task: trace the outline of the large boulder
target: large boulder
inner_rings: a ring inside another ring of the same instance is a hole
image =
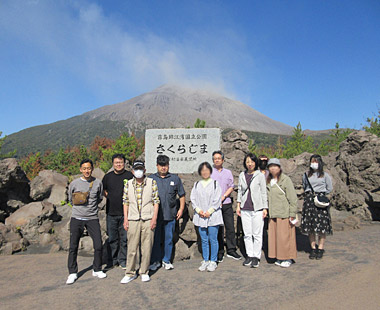
[[[0,222],[4,222],[6,217],[19,208],[30,201],[29,194],[29,181],[24,172],[19,165],[16,159],[12,158],[8,158],[6,159],[0,160]]]
[[[60,221],[61,217],[57,213],[54,205],[49,202],[45,200],[46,201],[33,202],[26,205],[22,207],[12,214],[7,218],[6,217],[5,225],[15,228],[20,231],[22,235],[27,237],[30,241],[38,241],[40,233],[51,232],[52,230],[53,226],[44,222],[53,222]],[[44,229],[39,228],[42,226]]]
[[[333,197],[333,202],[337,208],[342,208],[351,211],[358,216],[364,219],[380,220],[380,138],[370,133],[362,131],[358,131],[349,135],[347,139],[341,143],[335,166],[336,172],[341,182],[341,193],[335,191]]]
[[[63,201],[67,201],[67,195],[68,177],[54,171],[50,170],[44,170],[39,173],[39,175],[33,179],[30,185],[30,196],[33,200],[38,201],[42,200],[47,199],[47,201],[53,204],[58,205]]]

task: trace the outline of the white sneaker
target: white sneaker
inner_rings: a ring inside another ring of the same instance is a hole
[[[66,284],[69,285],[73,284],[78,278],[77,274],[75,273],[71,274],[70,273],[67,279]]]
[[[282,262],[280,266],[284,268],[288,268],[292,265],[292,261],[290,260],[286,260],[282,261]]]
[[[157,262],[152,263],[149,267],[150,270],[155,271],[160,267],[161,267],[161,263],[159,261],[155,261]]]
[[[132,276],[126,276],[128,275],[124,276],[120,282],[122,284],[126,284],[132,281],[138,277],[136,275]]]
[[[215,271],[217,267],[217,263],[213,261],[212,261],[208,264],[207,269],[207,271],[211,272]]]
[[[107,277],[106,273],[105,273],[102,271],[95,272],[93,269],[92,275],[95,277],[99,277],[98,278],[102,279]]]
[[[146,274],[142,274],[144,275],[141,275],[141,281],[144,282],[149,282],[150,280],[150,276]]]
[[[202,272],[206,270],[208,265],[209,265],[210,262],[209,261],[205,262],[207,261],[202,261],[201,266],[197,269]]]
[[[276,260],[275,265],[280,266],[281,266],[281,265],[283,261],[279,260]]]
[[[166,270],[170,270],[174,269],[174,266],[170,263],[171,262],[167,263],[163,261],[162,260],[162,265],[165,269]]]

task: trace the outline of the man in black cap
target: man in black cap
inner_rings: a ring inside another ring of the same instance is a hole
[[[139,273],[143,282],[150,281],[149,273],[149,267],[154,237],[154,231],[156,226],[160,200],[159,201],[158,189],[156,181],[145,176],[145,166],[143,161],[134,161],[132,171],[134,178],[126,183],[124,187],[123,197],[124,213],[124,228],[127,232],[128,236],[127,262],[126,269],[126,274],[121,281],[122,285],[128,283],[137,278],[136,269],[136,262],[139,245],[141,244],[141,256]]]

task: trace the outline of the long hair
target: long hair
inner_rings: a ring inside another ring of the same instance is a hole
[[[318,169],[315,171],[318,173],[318,177],[320,178],[324,177],[324,168],[323,170],[324,164],[321,156],[317,154],[315,154],[310,157],[310,165],[313,159],[315,159],[318,163]],[[309,165],[308,177],[311,177],[314,173],[315,172]]]

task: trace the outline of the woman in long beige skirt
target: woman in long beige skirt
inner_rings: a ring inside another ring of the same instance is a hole
[[[276,260],[275,264],[285,268],[290,267],[297,256],[295,223],[296,225],[297,197],[293,183],[289,177],[282,173],[281,164],[277,158],[272,158],[268,163],[269,175],[267,179],[267,184],[269,208],[268,246],[268,256]]]

